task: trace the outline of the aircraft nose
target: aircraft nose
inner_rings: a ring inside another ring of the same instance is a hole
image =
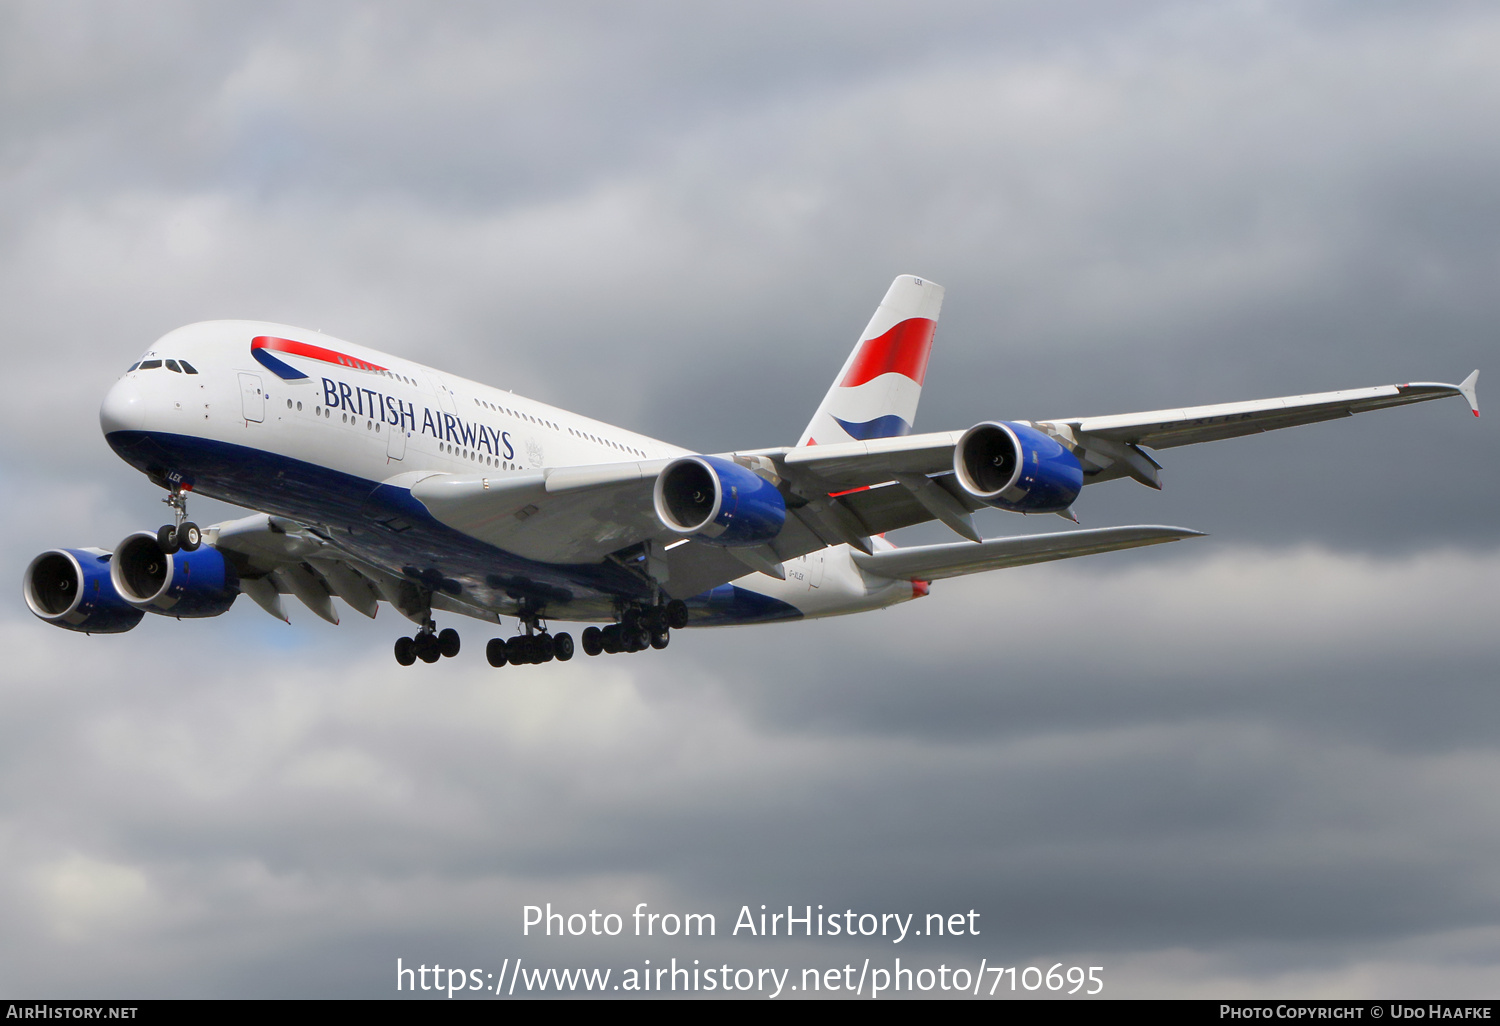
[[[100,409],[100,422],[103,433],[107,436],[115,432],[140,429],[144,420],[144,399],[136,383],[127,377],[116,382],[106,395]]]

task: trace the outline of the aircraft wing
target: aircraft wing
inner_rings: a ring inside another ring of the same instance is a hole
[[[1477,417],[1477,370],[1459,385],[1422,382],[1111,416],[1063,418],[1030,422],[1069,448],[1084,462],[1085,485],[1126,475],[1160,488],[1156,473],[1160,468],[1141,448],[1159,449],[1233,437],[1345,417],[1362,412],[1452,396],[1463,396]],[[901,475],[937,475],[952,472],[952,451],[962,432],[944,432],[829,445],[758,451],[792,476],[827,485],[830,492],[851,490],[891,480],[901,481]]]
[[[1099,417],[1067,418],[1041,423],[1056,426],[1066,425],[1079,434],[1158,449],[1221,439],[1350,416],[1352,414],[1458,395],[1464,396],[1478,417],[1476,389],[1478,370],[1458,385],[1422,382],[1195,407]]]
[[[1085,463],[1085,484],[1129,475],[1152,487],[1161,487],[1155,471],[1161,468],[1138,448],[1160,449],[1234,437],[1346,417],[1363,412],[1458,395],[1464,398],[1478,417],[1476,389],[1478,373],[1476,369],[1459,385],[1421,382],[1241,402],[1109,416],[1068,418],[1041,422],[1037,425],[1070,446]]]
[[[679,540],[655,516],[652,495],[655,479],[669,461],[659,460],[556,468],[502,475],[430,473],[409,484],[412,494],[440,522],[511,553],[541,562],[569,564],[595,563],[616,552],[653,538]]]
[[[502,475],[407,474],[386,483],[402,485],[440,522],[519,556],[547,563],[582,564],[612,559],[650,574],[674,597],[687,597],[757,569],[779,577],[781,561],[844,542],[875,559],[869,536],[938,519],[969,540],[967,561],[982,560],[981,540],[969,516],[986,505],[960,488],[953,473],[954,449],[963,432],[939,432],[850,442],[721,454],[777,483],[787,501],[787,523],[779,536],[763,546],[725,548],[683,538],[661,525],[651,500],[655,479],[670,460],[609,463]],[[1458,395],[1474,408],[1477,371],[1460,384],[1416,383],[1143,413],[1030,422],[1073,452],[1083,465],[1085,484],[1129,476],[1157,488],[1159,465],[1142,451],[1231,437],[1347,416],[1364,411]],[[1091,552],[1081,534],[1047,559]],[[998,552],[1029,551],[1020,539],[1003,540]],[[1183,533],[1130,545],[1189,536]]]
[[[235,564],[241,591],[274,617],[290,622],[280,596],[292,594],[318,616],[336,625],[340,620],[331,599],[337,597],[367,617],[375,617],[380,599],[388,602],[415,623],[425,623],[429,606],[469,613],[467,607],[440,592],[430,595],[417,589],[412,583],[350,556],[318,532],[300,523],[259,513],[245,518],[214,525],[204,531],[204,540],[227,555]]]
[[[1162,526],[1128,526],[993,539],[976,544],[963,542],[902,548],[868,554],[858,553],[852,558],[860,568],[878,576],[899,580],[936,580],[992,570],[1175,541],[1204,534],[1190,529]]]

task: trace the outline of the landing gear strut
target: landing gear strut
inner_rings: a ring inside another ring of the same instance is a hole
[[[187,519],[186,496],[190,489],[180,484],[171,486],[167,498],[161,500],[173,510],[174,524],[165,525],[160,528],[157,534],[158,545],[164,553],[171,554],[180,551],[191,552],[197,550],[201,544],[201,532],[198,526]]]

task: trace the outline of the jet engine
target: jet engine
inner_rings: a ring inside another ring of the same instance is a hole
[[[775,485],[739,464],[719,457],[705,456],[689,456],[676,459],[661,470],[654,487],[654,506],[660,521],[672,531],[718,546],[748,546],[766,543],[780,534],[786,518],[785,501]]]
[[[1051,437],[1025,424],[1014,422],[985,422],[972,427],[961,437],[954,450],[954,471],[963,488],[975,497],[994,507],[1019,513],[1047,513],[1065,511],[1078,496],[1083,484],[1082,468],[1077,458]]]
[[[216,548],[206,545],[193,551],[163,552],[155,534],[139,532],[126,537],[117,547],[111,561],[110,574],[114,587],[125,601],[142,610],[178,617],[200,618],[220,615],[228,610],[239,593],[239,579],[234,567]]]
[[[32,560],[23,577],[23,594],[30,609],[38,617],[59,627],[92,634],[122,633],[135,627],[143,617],[143,611],[129,604],[118,592],[111,581],[109,552],[96,548],[48,550]]]

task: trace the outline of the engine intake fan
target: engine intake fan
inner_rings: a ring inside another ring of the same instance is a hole
[[[676,459],[661,471],[654,487],[654,505],[659,519],[668,529],[710,544],[729,547],[760,545],[773,539],[782,531],[786,518],[785,501],[775,485],[737,463],[714,456],[689,456]]]
[[[1068,509],[1081,491],[1084,479],[1081,464],[1074,455],[1051,437],[1026,424],[1014,422],[985,422],[972,427],[961,437],[954,450],[954,469],[961,486],[973,496],[996,508],[1023,513],[1053,513]]]
[[[66,629],[93,634],[123,633],[135,627],[143,617],[143,611],[131,605],[115,589],[110,576],[110,554],[102,548],[51,549],[32,560],[23,577],[23,594],[29,608],[40,619]]]
[[[184,618],[216,617],[227,611],[239,593],[239,580],[235,569],[217,549],[206,545],[192,552],[164,553],[154,533],[138,532],[125,538],[116,549],[109,572],[115,588],[129,604],[147,611]]]

